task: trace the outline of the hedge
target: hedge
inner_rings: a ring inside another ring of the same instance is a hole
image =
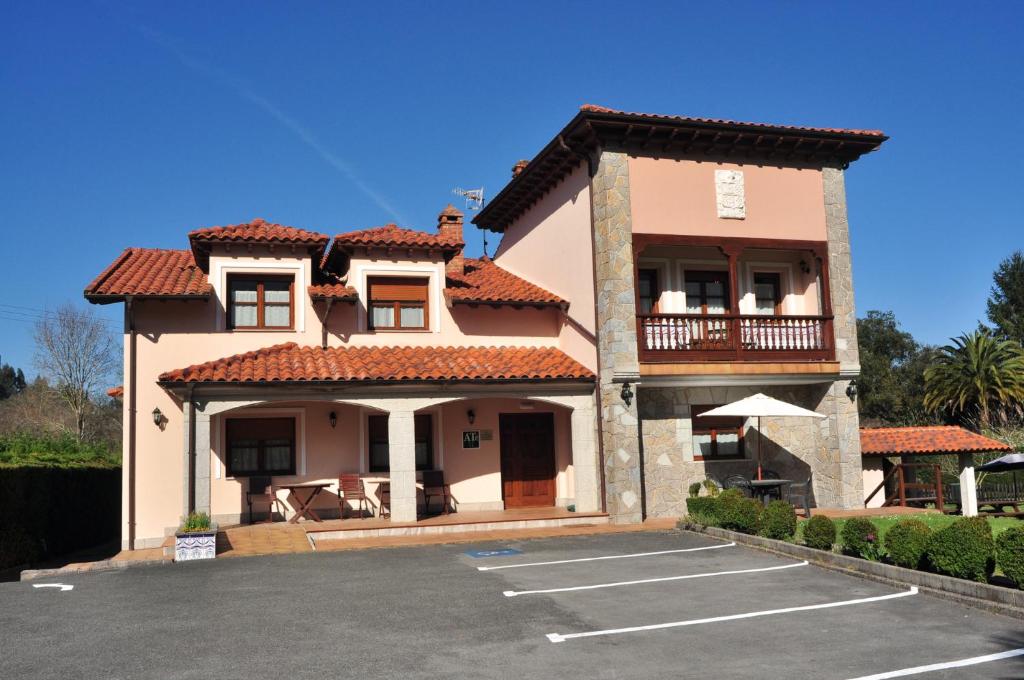
[[[997,563],[1005,575],[1016,584],[1018,588],[1024,589],[1024,527],[1012,527],[1002,532],[996,539],[996,559]]]
[[[984,517],[971,517],[961,519],[951,525],[933,533],[928,543],[926,555],[932,567],[939,573],[955,577],[986,582],[995,569],[994,544],[990,525]]]
[[[121,469],[108,467],[52,467],[36,466],[0,467],[0,569],[38,561],[111,541],[119,537],[121,502]]]
[[[718,516],[721,528],[737,531],[748,534],[758,534],[760,527],[761,513],[764,507],[755,499],[745,497],[739,490],[731,489],[721,493],[718,497]]]
[[[760,534],[765,537],[778,540],[788,540],[794,536],[797,528],[797,519],[794,507],[785,501],[775,500],[770,502],[761,515],[761,521]]]
[[[887,532],[884,540],[884,544],[889,557],[894,564],[906,568],[917,569],[921,568],[926,549],[932,532],[929,526],[920,520],[912,519],[905,519],[900,521]]]

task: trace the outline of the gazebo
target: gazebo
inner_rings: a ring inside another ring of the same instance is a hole
[[[865,501],[865,507],[880,507],[894,505],[906,505],[908,501],[933,501],[940,510],[944,499],[941,478],[934,483],[918,483],[915,472],[920,468],[930,466],[937,468],[937,463],[926,463],[929,457],[955,454],[958,458],[960,505],[964,516],[978,515],[978,504],[974,455],[980,453],[1013,451],[1012,446],[956,426],[925,426],[920,427],[862,428],[860,433]],[[897,465],[888,460],[897,457],[901,460]]]

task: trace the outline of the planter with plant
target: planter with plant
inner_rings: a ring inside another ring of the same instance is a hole
[[[216,541],[217,527],[212,523],[208,514],[203,512],[193,512],[187,516],[176,534],[175,547],[175,562],[203,559],[213,559],[216,554]]]

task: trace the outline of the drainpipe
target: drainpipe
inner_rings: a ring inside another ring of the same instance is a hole
[[[196,457],[196,426],[195,422],[196,414],[196,404],[194,398],[194,386],[189,385],[186,394],[186,398],[188,406],[189,420],[188,443],[188,510],[189,514],[194,513],[196,508],[195,497]]]
[[[125,310],[125,324],[129,332],[129,369],[128,394],[128,550],[135,550],[136,520],[136,501],[135,497],[136,489],[135,479],[136,475],[136,432],[137,398],[136,394],[137,378],[137,335],[134,319],[134,296],[127,296]]]

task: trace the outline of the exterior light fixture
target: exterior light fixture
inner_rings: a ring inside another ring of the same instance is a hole
[[[633,391],[631,390],[629,382],[623,383],[620,395],[623,401],[628,408],[630,406],[634,395]]]
[[[466,413],[467,417],[468,423],[472,425],[475,421],[475,411],[472,409],[468,409]]]
[[[337,424],[337,413],[333,411],[329,413],[329,420],[331,428],[334,429]]]
[[[159,427],[163,421],[163,415],[159,407],[155,407],[152,412],[152,416],[154,424]]]
[[[804,259],[800,259],[799,264],[800,270],[805,274],[810,274],[811,269],[808,263]]]
[[[851,380],[846,389],[846,394],[851,401],[854,401],[856,398],[858,393],[857,380]]]

